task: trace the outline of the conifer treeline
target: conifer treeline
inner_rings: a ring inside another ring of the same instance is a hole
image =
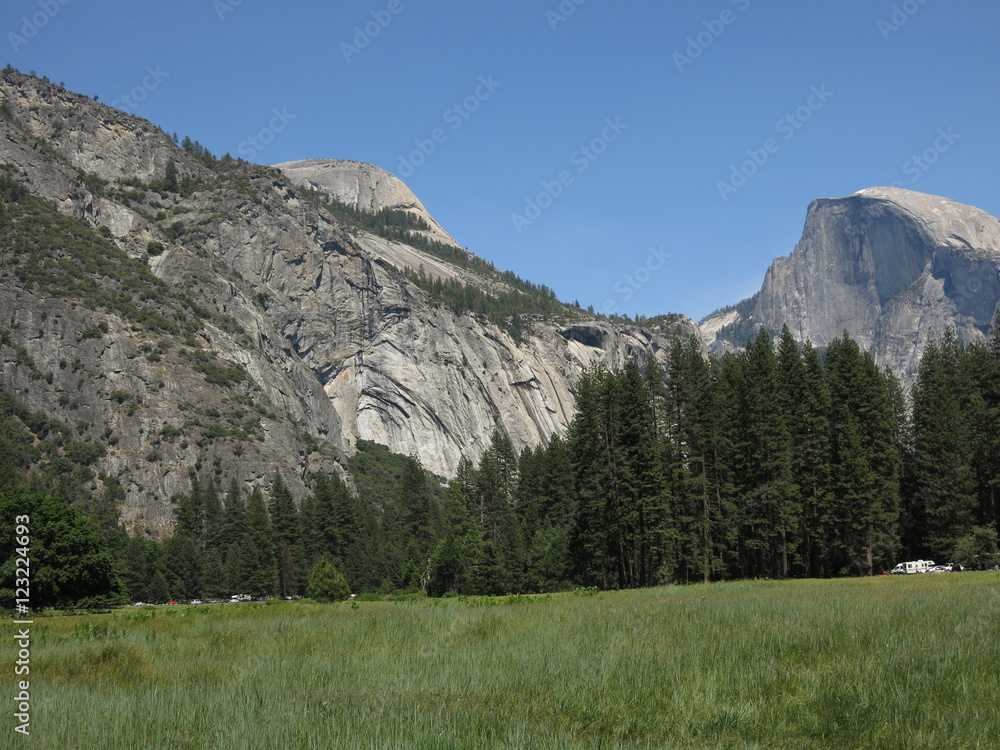
[[[1000,347],[996,342],[962,347],[952,333],[927,348],[909,409],[900,384],[845,334],[821,353],[808,343],[800,347],[786,329],[776,344],[765,330],[741,352],[706,359],[697,340],[673,341],[663,368],[655,361],[613,372],[598,366],[585,370],[577,389],[577,415],[566,438],[518,454],[499,430],[477,467],[464,460],[441,498],[415,459],[405,459],[385,497],[353,493],[336,477],[318,477],[298,508],[278,475],[267,498],[257,489],[246,499],[234,485],[222,500],[214,486],[195,483],[190,495],[178,497],[176,534],[161,545],[142,539],[122,539],[123,573],[135,599],[304,593],[309,571],[320,559],[333,562],[354,591],[492,594],[583,586],[610,588],[756,577],[817,577],[872,574],[892,567],[902,557],[948,558],[959,552],[995,553],[1000,485]]]
[[[507,437],[497,430],[477,467],[464,460],[447,486],[423,470],[417,461],[363,440],[349,463],[356,492],[337,477],[313,476],[309,494],[296,503],[279,474],[266,492],[194,478],[189,494],[175,496],[176,532],[162,542],[127,536],[117,523],[125,491],[114,477],[104,477],[101,493],[87,494],[100,450],[74,439],[71,429],[0,394],[0,502],[6,508],[0,558],[13,565],[11,518],[31,512],[33,559],[58,586],[37,588],[38,605],[56,606],[124,600],[123,583],[133,601],[228,597],[234,594],[294,596],[306,593],[310,573],[319,562],[332,563],[354,591],[495,594],[586,586],[610,588],[742,578],[865,575],[887,569],[902,559],[928,558],[977,566],[996,565],[1000,499],[1000,352],[996,325],[989,342],[962,346],[952,333],[927,347],[908,403],[897,381],[845,335],[821,353],[784,332],[776,344],[764,330],[741,352],[706,359],[697,340],[673,341],[662,368],[656,361],[614,372],[596,366],[584,372],[577,387],[577,415],[566,437],[517,455]],[[0,601],[8,602],[14,590],[2,587]]]

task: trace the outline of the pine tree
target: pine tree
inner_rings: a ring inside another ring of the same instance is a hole
[[[165,575],[162,570],[156,570],[148,587],[146,593],[147,597],[146,601],[155,604],[163,604],[172,600],[172,595]]]
[[[529,591],[552,590],[567,580],[568,549],[569,533],[574,517],[574,487],[571,461],[567,444],[558,435],[553,435],[546,448],[524,449],[519,461],[517,492],[517,509],[521,524],[521,536],[523,543],[524,577],[520,589]]]
[[[976,342],[968,346],[964,361],[967,378],[971,385],[967,408],[973,455],[972,460],[978,500],[977,525],[1000,530],[1000,342],[995,340],[1000,333],[1000,312],[991,330],[992,339],[985,342]]]
[[[968,411],[972,393],[965,362],[966,354],[953,332],[949,331],[941,342],[928,344],[921,362],[913,392],[914,453],[913,464],[916,510],[922,514],[926,524],[920,550],[927,555],[941,555],[954,548],[958,539],[967,535],[977,521],[978,509],[972,424]]]
[[[605,406],[607,399],[609,374],[603,366],[596,365],[584,370],[577,385],[576,398],[576,411],[568,436],[577,496],[577,513],[570,540],[573,570],[576,578],[587,585],[596,585],[605,589],[611,586],[613,573],[607,534],[606,499],[610,490],[611,463],[608,452],[610,435]]]
[[[618,467],[618,489],[615,508],[618,557],[618,585],[625,587],[646,586],[653,582],[663,562],[664,542],[662,536],[666,512],[666,486],[661,445],[657,438],[657,429],[649,387],[635,364],[631,362],[616,380],[613,397],[615,443],[612,455]]]
[[[475,478],[475,503],[478,508],[479,529],[483,538],[492,541],[503,574],[501,587],[506,591],[516,590],[520,588],[523,571],[523,544],[515,504],[518,475],[518,464],[511,442],[505,433],[498,428],[494,430],[489,447],[482,457]]]
[[[386,514],[389,525],[386,541],[394,548],[397,555],[394,570],[389,571],[396,587],[413,591],[418,590],[428,569],[429,561],[437,540],[437,531],[434,524],[437,514],[436,504],[427,484],[427,478],[418,458],[411,456],[404,461],[402,474],[399,481],[394,511]]]
[[[831,431],[833,492],[824,523],[830,532],[832,567],[835,574],[850,572],[872,575],[878,562],[886,566],[895,555],[898,545],[896,522],[899,514],[899,447],[896,441],[898,427],[895,423],[888,376],[879,371],[871,355],[862,352],[857,344],[845,333],[844,338],[834,340],[827,351],[826,362],[831,398]]]
[[[461,548],[454,533],[446,533],[436,547],[430,559],[430,575],[426,591],[429,596],[438,597],[449,591],[460,591],[465,579],[467,568],[467,562],[462,554]]]
[[[503,565],[495,544],[491,539],[486,539],[482,544],[471,567],[463,592],[474,595],[497,596],[509,593],[507,586],[508,572]]]
[[[691,337],[685,342],[675,338],[670,348],[666,382],[665,421],[666,462],[672,494],[669,526],[674,560],[669,569],[677,580],[686,582],[698,578],[704,581],[723,574],[723,552],[726,534],[724,512],[729,491],[723,469],[723,436],[719,431],[726,421],[719,412],[723,405],[720,383],[711,363],[706,360],[697,339]]]
[[[196,539],[186,531],[181,530],[164,540],[161,554],[162,566],[171,594],[177,599],[193,599],[201,596],[201,582],[202,578],[201,553]]]
[[[210,482],[202,489],[203,533],[203,543],[206,550],[218,547],[218,542],[222,529],[223,510],[217,487],[214,482]]]
[[[431,578],[427,589],[429,595],[440,596],[450,590],[461,594],[481,548],[483,539],[468,509],[469,498],[474,494],[475,471],[468,459],[463,457],[458,464],[455,478],[450,482],[444,503],[444,526],[441,539],[436,546],[431,559]]]
[[[216,546],[206,552],[202,559],[201,577],[200,586],[202,595],[207,598],[216,599],[226,596],[229,592],[224,562],[221,552]]]
[[[250,574],[248,561],[243,543],[231,543],[224,548],[224,589],[231,595],[247,593],[247,587]]]
[[[125,491],[117,477],[109,476],[104,479],[104,490],[98,495],[92,495],[84,499],[80,504],[80,509],[84,515],[90,518],[109,541],[115,536],[119,528],[120,514],[126,500]]]
[[[270,494],[269,512],[278,563],[278,591],[281,597],[291,596],[298,590],[299,564],[297,550],[301,553],[299,546],[299,528],[298,519],[293,499],[279,472],[275,471]]]
[[[802,510],[799,556],[804,576],[815,577],[831,574],[825,511],[830,503],[831,472],[830,395],[826,375],[821,358],[811,343],[807,341],[802,351],[801,385],[791,391],[796,403],[792,410],[791,436],[795,447],[793,458],[793,472],[798,489]]]
[[[166,192],[173,193],[178,193],[178,173],[175,161],[172,158],[168,160],[165,170],[165,175],[163,184],[163,188]]]
[[[752,574],[786,578],[790,569],[790,551],[794,548],[801,515],[801,507],[797,501],[799,489],[794,482],[792,467],[792,445],[779,371],[778,361],[770,334],[762,328],[756,339],[748,345],[744,357],[742,401],[743,429],[741,470],[743,497],[746,508],[745,544],[750,554],[747,563]]]
[[[306,559],[313,565],[323,559],[338,560],[342,545],[336,521],[336,508],[338,504],[338,495],[347,490],[336,476],[318,475],[313,479],[311,496],[303,503],[300,519],[300,532],[306,552]]]
[[[130,601],[154,602],[154,598],[150,592],[150,587],[156,572],[160,570],[160,560],[161,546],[152,540],[141,536],[133,536],[125,538],[119,549],[120,551],[116,561],[116,568],[129,593]]]
[[[201,543],[204,533],[204,514],[202,490],[197,476],[192,473],[191,478],[191,490],[189,494],[176,494],[170,500],[175,506],[175,531],[185,533]]]
[[[218,542],[223,548],[227,549],[232,545],[240,545],[246,533],[245,505],[242,493],[237,485],[236,480],[232,479],[226,495]]]
[[[278,585],[277,564],[273,533],[262,493],[258,487],[251,493],[246,510],[246,531],[242,545],[246,574],[244,582],[245,592],[255,596],[267,596],[275,594]]]

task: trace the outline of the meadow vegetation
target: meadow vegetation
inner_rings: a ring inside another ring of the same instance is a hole
[[[324,605],[306,601],[124,609],[109,614],[35,620],[31,672],[33,690],[32,745],[41,748],[386,748],[876,748],[906,750],[993,747],[1000,732],[1000,573],[975,573],[831,580],[749,581],[604,592],[587,589],[557,595],[363,601]]]

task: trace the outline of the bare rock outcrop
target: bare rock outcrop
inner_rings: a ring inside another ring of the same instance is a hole
[[[430,228],[424,232],[428,238],[457,247],[461,247],[429,213],[417,197],[403,182],[390,173],[374,165],[347,160],[325,159],[307,159],[273,165],[286,175],[292,183],[321,191],[358,210],[374,213],[384,208],[403,210],[425,221]]]
[[[1000,220],[981,210],[944,198],[896,188],[875,187],[844,198],[815,200],[809,207],[802,237],[790,256],[774,260],[756,297],[702,320],[702,330],[715,337],[709,342],[714,351],[743,344],[740,339],[761,325],[776,331],[786,324],[796,337],[823,347],[846,331],[907,383],[912,381],[927,342],[953,328],[963,343],[985,336],[1000,304]]]
[[[161,535],[172,528],[171,494],[188,490],[191,468],[221,484],[266,485],[277,470],[300,498],[311,472],[341,471],[359,438],[377,441],[400,453],[415,454],[431,471],[450,477],[462,456],[478,460],[497,426],[506,431],[517,449],[541,444],[565,430],[573,417],[575,387],[583,367],[600,362],[612,367],[662,356],[672,334],[697,335],[697,325],[680,315],[663,318],[653,330],[594,317],[568,305],[557,314],[520,314],[516,324],[443,305],[412,279],[412,273],[472,286],[490,295],[519,293],[482,261],[458,264],[414,246],[346,226],[300,188],[311,187],[365,212],[393,208],[415,213],[430,227],[425,236],[463,252],[400,181],[374,166],[315,159],[271,168],[183,149],[152,124],[9,68],[0,75],[0,161],[6,174],[76,223],[63,233],[87,249],[77,257],[56,242],[39,259],[59,259],[95,282],[79,292],[58,288],[41,276],[17,272],[19,250],[4,245],[0,279],[0,386],[31,408],[75,426],[79,439],[103,446],[97,471],[120,480],[127,494],[123,516],[131,529]],[[171,166],[183,188],[166,180]],[[174,322],[149,326],[148,317]]]

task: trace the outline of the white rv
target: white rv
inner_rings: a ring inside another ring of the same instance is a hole
[[[934,561],[924,560],[916,560],[918,561],[903,562],[899,563],[891,572],[891,574],[919,574],[926,573],[935,566]]]

